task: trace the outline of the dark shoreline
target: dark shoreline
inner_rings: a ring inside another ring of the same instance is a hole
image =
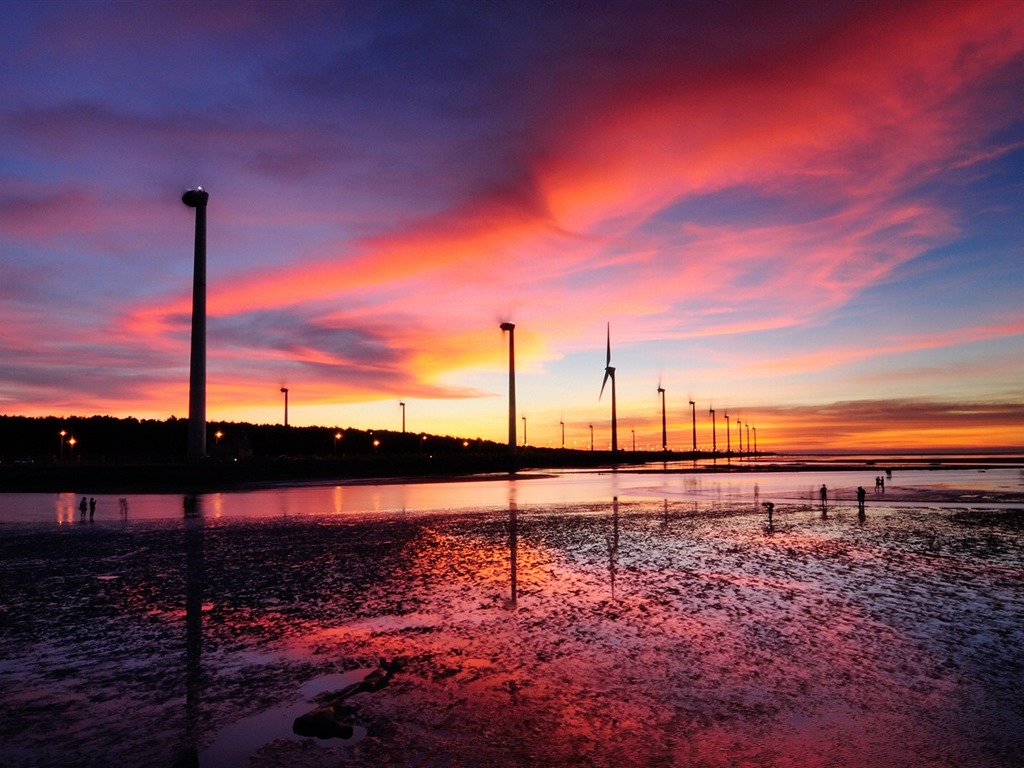
[[[340,485],[474,481],[492,480],[526,472],[522,479],[553,473],[592,472],[624,472],[640,474],[693,473],[747,473],[923,469],[934,470],[965,469],[1024,468],[1024,456],[998,455],[965,455],[875,456],[858,460],[834,455],[787,460],[784,456],[768,454],[752,458],[720,457],[708,465],[709,457],[684,454],[640,453],[617,457],[609,453],[576,451],[509,456],[479,455],[436,457],[349,457],[339,460],[307,459],[255,459],[233,462],[212,460],[192,465],[181,463],[148,463],[0,464],[0,493],[27,492],[128,493],[195,493],[328,484]]]

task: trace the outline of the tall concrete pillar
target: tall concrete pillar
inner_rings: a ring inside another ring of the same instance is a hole
[[[208,193],[201,187],[183,193],[182,203],[196,209],[191,345],[187,458],[192,463],[206,457],[206,213]]]

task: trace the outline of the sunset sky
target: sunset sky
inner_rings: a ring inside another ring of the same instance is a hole
[[[199,184],[208,190],[208,419],[280,423],[286,386],[291,424],[400,429],[403,400],[409,431],[507,439],[507,341],[498,324],[515,322],[519,416],[533,445],[567,445],[609,447],[610,393],[600,399],[608,322],[617,382],[620,445],[660,447],[659,381],[666,389],[671,448],[690,448],[692,400],[696,401],[699,448],[711,448],[714,407],[719,449],[726,443],[724,417],[753,426],[763,451],[1024,447],[1024,3],[1017,1],[658,3],[436,2],[0,2],[0,414],[187,417],[194,211],[181,203],[182,192]]]

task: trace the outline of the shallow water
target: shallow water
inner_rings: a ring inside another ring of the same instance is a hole
[[[938,501],[983,503],[994,494],[1024,496],[1024,475],[1019,468],[976,469],[900,469],[886,480],[886,494],[874,494],[874,478],[884,471],[871,466],[862,472],[833,470],[790,472],[694,473],[690,472],[647,473],[620,471],[526,475],[510,480],[505,478],[457,482],[369,484],[294,487],[204,494],[199,497],[205,518],[276,518],[315,515],[342,515],[506,507],[511,498],[524,505],[539,506],[597,503],[616,497],[623,501],[668,500],[705,504],[771,501],[779,504],[815,501],[822,483],[830,489],[829,500],[841,505],[855,505],[857,485],[866,487],[870,503],[895,501],[908,494],[919,500],[922,491],[956,490],[955,494]],[[0,522],[55,522],[62,525],[79,523],[80,494],[0,493]],[[183,496],[168,494],[97,495],[96,521],[122,520],[120,498],[126,498],[129,520],[180,519],[183,515]]]

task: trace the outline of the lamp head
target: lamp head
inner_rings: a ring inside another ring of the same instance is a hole
[[[514,330],[515,326],[512,322],[503,322],[500,326],[501,331],[508,331],[510,332]]]

